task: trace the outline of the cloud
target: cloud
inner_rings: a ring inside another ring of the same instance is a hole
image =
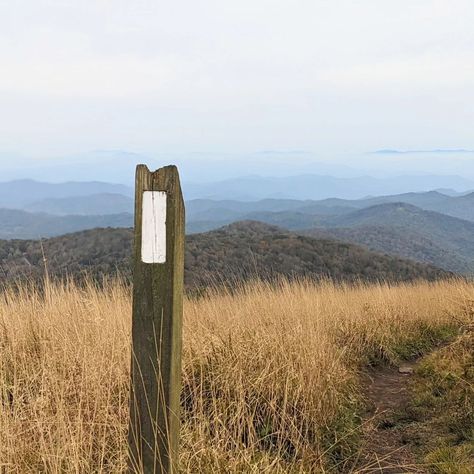
[[[376,150],[370,154],[385,155],[410,154],[447,154],[451,155],[456,154],[474,154],[474,150],[460,149],[444,149],[422,150],[405,150],[385,149],[380,150]]]
[[[309,148],[327,152],[350,148],[361,150],[388,147],[418,148],[451,146],[474,147],[470,126],[474,115],[474,4],[467,0],[405,0],[380,2],[340,0],[242,0],[237,2],[177,0],[168,3],[163,0],[4,0],[0,2],[0,56],[3,72],[0,76],[0,127],[7,132],[0,140],[0,147],[34,150],[65,149],[133,146],[144,149],[222,149]]]

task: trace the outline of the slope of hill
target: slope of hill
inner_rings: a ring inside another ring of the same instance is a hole
[[[474,223],[432,211],[425,211],[415,206],[399,202],[395,203],[382,204],[366,208],[343,215],[328,218],[324,220],[324,225],[328,227],[357,227],[365,225],[381,225],[398,226],[408,230],[422,231],[432,237],[437,237],[458,242],[458,245],[467,246],[474,252],[474,242],[472,238],[474,230]]]
[[[474,221],[474,193],[469,193],[461,196],[453,197],[439,206],[434,210],[456,217],[467,220]]]
[[[345,203],[350,201],[340,200],[335,199],[332,205],[331,200],[323,201],[302,200],[268,199],[248,202],[227,200],[221,201],[197,199],[186,202],[187,217],[190,222],[203,221],[224,221],[230,222],[238,220],[251,220],[260,213],[296,213],[318,215],[337,215],[346,213],[357,209],[360,207]],[[337,201],[342,201],[345,204],[339,205]]]
[[[210,232],[188,236],[186,248],[186,271],[185,280],[188,287],[204,286],[214,282],[221,282],[257,277],[270,279],[278,275],[315,278],[328,277],[335,280],[354,281],[359,279],[367,281],[381,280],[402,281],[423,278],[430,280],[445,277],[451,274],[435,267],[371,252],[357,246],[326,239],[322,240],[294,234],[275,227],[256,222],[241,222]],[[76,275],[88,272],[97,278],[119,272],[129,277],[132,234],[131,229],[95,229],[44,240],[42,245],[37,241],[0,241],[1,276],[3,280],[12,280],[25,276],[37,278],[43,274],[43,250],[47,260],[47,267],[52,276]]]
[[[441,213],[468,220],[474,221],[474,193],[453,197],[434,191],[423,193],[410,193],[353,200],[331,198],[318,201],[311,200],[265,199],[258,201],[244,201],[199,199],[187,201],[187,232],[192,233],[216,229],[224,225],[241,220],[257,220],[295,230],[325,225],[323,217],[348,215],[354,211],[384,204],[401,202],[414,205],[422,209]],[[15,201],[22,210],[35,213],[36,217],[26,214],[9,215],[5,222],[0,221],[0,238],[35,238],[39,235],[48,236],[58,235],[69,231],[93,228],[87,219],[78,222],[78,226],[73,228],[64,227],[61,223],[51,220],[51,216],[101,216],[133,212],[133,199],[129,195],[108,192],[47,198],[30,201],[35,195],[34,191],[20,201],[11,195],[11,202]],[[104,183],[71,183],[72,192],[88,192],[100,187]],[[123,226],[123,219],[117,220],[111,217],[105,222],[96,225]],[[65,185],[54,185],[53,191],[57,193],[70,192],[65,190]],[[35,234],[28,233],[32,221],[36,222],[34,227]],[[33,187],[44,188],[45,183],[33,183]],[[130,189],[123,187],[125,192],[131,193]],[[42,192],[47,192],[48,184]],[[14,193],[19,191],[13,186]],[[9,222],[14,219],[14,226]],[[124,225],[130,225],[127,220]],[[45,217],[42,213],[50,214]],[[96,222],[95,217],[91,222]]]
[[[415,278],[435,278],[446,274],[431,266],[425,266],[411,261],[393,258],[364,250],[358,246],[338,243],[333,240],[319,240],[294,234],[275,227],[252,221],[236,223],[208,233],[189,236],[187,242],[188,271],[192,281],[197,281],[201,284],[208,282],[208,274],[212,276],[219,275],[229,278],[247,278],[255,275],[271,277],[276,274],[291,276],[304,276],[314,278],[325,276],[338,280],[352,281],[357,279],[370,280],[384,279],[391,280],[409,280]]]
[[[68,276],[77,277],[86,272],[97,278],[119,272],[129,275],[130,269],[130,259],[133,234],[132,229],[124,229],[102,228],[73,233],[40,241],[36,240],[6,240],[0,241],[0,278],[6,281],[10,281],[26,277],[34,279],[41,278],[44,274],[44,267],[43,254],[46,260],[47,269],[51,276],[63,277]]]
[[[41,200],[25,205],[24,210],[31,212],[52,214],[57,215],[105,215],[127,213],[133,213],[134,200],[131,197],[115,193],[101,193],[82,196],[76,196],[60,198],[50,198]]]
[[[337,202],[340,207],[347,208],[351,207],[360,209],[386,203],[404,203],[413,205],[422,209],[441,213],[467,220],[474,221],[474,193],[450,196],[437,191],[431,191],[422,193],[408,193],[386,196],[381,196],[370,198],[354,200],[346,200],[342,199],[319,201],[299,209],[301,211],[310,212],[313,205],[318,210],[324,204]]]
[[[470,193],[451,196],[437,191],[431,191],[427,192],[396,194],[398,195],[381,196],[355,200],[337,199],[329,199],[321,201],[315,201],[299,208],[298,211],[309,213],[320,213],[321,206],[338,206],[342,209],[361,209],[370,207],[381,204],[396,203],[401,203],[410,204],[425,210],[441,213],[467,220],[474,221],[474,193]]]
[[[303,205],[299,207],[292,202],[292,209],[274,210],[264,209],[260,203],[246,203],[246,209],[251,208],[250,204],[263,208],[258,211],[239,212],[234,210],[230,211],[222,208],[217,201],[214,208],[209,208],[198,213],[191,213],[188,217],[190,225],[201,220],[207,222],[210,227],[215,220],[216,228],[219,224],[232,222],[238,219],[245,220],[256,220],[294,230],[306,229],[312,227],[350,227],[354,225],[368,225],[389,226],[396,225],[407,226],[411,229],[418,228],[422,233],[427,234],[428,230],[435,231],[440,227],[453,234],[459,231],[465,234],[466,230],[471,231],[472,223],[466,219],[456,218],[452,215],[434,211],[430,211],[402,201],[391,202],[392,196],[387,203],[383,197],[352,201],[348,201],[334,198],[322,201],[298,201]],[[439,204],[442,200],[446,209],[449,201],[450,212],[468,216],[474,207],[470,205],[469,199],[474,200],[474,194],[458,198],[451,198],[447,196],[440,198],[436,197],[436,193],[425,193],[424,196],[403,195],[394,197],[400,197],[409,200],[422,202],[428,207],[430,200]]]
[[[434,264],[443,268],[464,273],[474,273],[474,223],[431,211],[425,211],[414,206],[401,203],[391,203],[378,205],[353,212],[345,215],[328,218],[321,223],[319,229],[305,231],[303,234],[317,236],[324,235],[363,245],[370,249]],[[325,233],[320,234],[323,228]]]
[[[328,217],[332,217],[334,216],[312,215],[301,212],[295,211],[267,212],[262,211],[260,212],[255,212],[249,213],[244,216],[244,220],[250,220],[259,221],[267,224],[281,227],[290,230],[294,230],[323,225]]]
[[[427,192],[414,192],[383,196],[379,196],[356,200],[347,200],[343,201],[345,205],[350,205],[361,208],[370,207],[378,204],[391,203],[396,203],[401,202],[419,207],[423,209],[435,210],[440,206],[454,198],[437,191],[429,191]]]
[[[133,214],[127,213],[101,215],[97,214],[85,215],[56,215],[38,212],[34,213],[15,209],[4,209],[0,208],[0,239],[33,239],[46,238],[63,235],[64,234],[97,228],[110,227],[126,228],[133,226]],[[217,221],[192,221],[186,223],[186,233],[192,233],[204,232],[218,228],[231,222],[239,219],[224,219]]]
[[[470,255],[465,256],[456,251],[447,249],[427,237],[421,232],[410,231],[400,227],[367,225],[351,228],[313,229],[306,231],[302,231],[302,234],[318,238],[327,238],[360,245],[370,250],[434,265],[444,269],[458,273],[469,274],[474,273],[474,261]]]
[[[193,199],[186,202],[186,212],[192,216],[199,215],[202,213],[211,212],[215,209],[225,209],[240,213],[244,213],[258,211],[270,211],[274,212],[298,209],[304,205],[313,203],[314,201],[310,200],[278,199],[264,199],[257,201],[220,200],[204,199]]]
[[[26,212],[21,210],[5,209],[0,209],[0,239],[34,239],[50,237],[92,228],[101,227],[128,227],[132,225],[133,221],[133,215],[125,213],[110,215],[100,215],[78,216],[73,215],[63,216],[56,216],[48,214]]]

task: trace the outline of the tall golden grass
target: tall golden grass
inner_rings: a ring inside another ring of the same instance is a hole
[[[271,286],[263,283],[248,284],[230,292],[215,289],[202,298],[185,300],[181,453],[181,472],[257,473],[350,471],[356,463],[361,408],[363,400],[359,379],[360,371],[371,364],[390,363],[425,352],[469,321],[473,313],[474,284],[459,280],[431,283],[336,286],[330,283],[286,282]],[[119,473],[126,469],[131,315],[130,290],[118,281],[99,289],[91,284],[83,288],[70,284],[48,285],[45,294],[33,286],[4,291],[0,297],[0,466],[7,473]]]

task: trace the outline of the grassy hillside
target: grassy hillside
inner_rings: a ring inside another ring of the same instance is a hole
[[[361,445],[364,405],[361,372],[380,365],[393,364],[426,353],[452,338],[472,321],[473,284],[457,281],[409,285],[339,286],[326,283],[281,283],[277,288],[259,284],[235,288],[233,293],[215,292],[199,299],[186,299],[184,307],[182,422],[180,457],[182,473],[256,473],[363,472]],[[115,283],[99,291],[92,286],[86,288],[49,286],[45,294],[30,288],[0,294],[0,423],[1,429],[0,463],[10,471],[25,474],[42,472],[121,473],[126,468],[130,347],[130,293],[128,287]],[[443,452],[421,453],[414,468],[442,474],[470,472],[468,455],[456,450],[446,470],[440,470]],[[465,395],[442,406],[469,409]],[[442,375],[440,381],[428,365],[422,370],[433,375],[435,386],[455,380]],[[472,372],[472,363],[465,359],[463,367]],[[431,393],[429,382],[419,393]]]
[[[408,425],[405,431],[414,441],[420,456],[427,466],[432,466],[431,471],[437,474],[457,473],[466,474],[474,472],[474,326],[472,320],[470,328],[452,343],[441,348],[423,359],[416,372],[416,377],[411,386],[412,401],[408,409]]]
[[[278,228],[255,222],[235,223],[215,231],[187,236],[186,253],[185,281],[188,288],[207,286],[214,282],[229,282],[257,277],[269,280],[277,276],[318,278],[327,277],[335,280],[354,281],[360,279],[367,281],[383,280],[402,281],[423,278],[430,280],[445,277],[449,274],[435,267],[370,252],[360,247],[327,239],[319,239],[293,234]],[[87,273],[98,279],[119,273],[129,278],[131,265],[130,259],[133,234],[130,229],[93,229],[41,241],[0,241],[0,279],[10,281],[25,276],[40,279],[44,273],[43,252],[47,260],[47,268],[52,276],[79,276]]]

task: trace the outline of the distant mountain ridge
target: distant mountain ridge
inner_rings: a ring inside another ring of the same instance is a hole
[[[436,191],[416,192],[351,199],[333,198],[319,199],[264,199],[256,201],[199,199],[186,201],[186,229],[188,234],[207,232],[238,221],[257,221],[310,235],[361,245],[370,250],[432,264],[447,270],[470,275],[474,273],[474,193],[460,193],[449,189],[444,192]],[[0,184],[0,202],[15,203],[21,208],[0,208],[0,239],[29,239],[46,238],[97,227],[131,227],[133,223],[133,190],[125,186],[99,182],[81,183],[76,182],[52,184],[28,180]],[[256,189],[261,184],[260,177],[247,177],[256,184]],[[299,177],[293,177],[295,188],[299,190]],[[275,179],[270,184],[288,182]]]
[[[438,176],[434,175],[402,176],[387,178],[377,178],[368,176],[350,177],[337,177],[321,174],[302,174],[293,176],[280,177],[252,176],[233,178],[220,181],[192,182],[183,179],[183,192],[186,200],[207,198],[221,200],[257,201],[263,199],[275,199],[320,200],[336,196],[346,199],[359,199],[369,195],[391,195],[415,191],[424,192],[439,188],[447,188],[462,192],[474,189],[474,181],[460,176]],[[129,197],[133,197],[133,189],[128,186],[103,182],[84,182],[48,183],[31,180],[18,180],[0,183],[0,207],[22,208],[26,204],[45,199],[107,193],[122,194]]]
[[[262,177],[244,177],[209,183],[186,183],[184,190],[186,199],[206,198],[215,200],[230,199],[248,201],[272,198],[277,199],[306,199],[319,200],[336,196],[346,199],[359,199],[369,195],[382,195],[399,194],[414,191],[428,191],[435,188],[454,188],[462,191],[474,188],[474,182],[468,179],[457,176],[401,176],[393,178],[376,178],[368,176],[362,176],[355,178],[336,178],[332,176],[316,175],[307,174],[282,178]]]
[[[4,209],[0,209],[0,239],[34,239],[45,238],[97,227],[129,227],[133,225],[133,215],[127,213],[108,215],[76,215],[58,216],[40,213],[32,213],[20,210]]]
[[[160,152],[152,153],[132,151],[124,149],[103,149],[86,151],[62,156],[38,159],[11,153],[0,153],[3,180],[17,179],[26,177],[47,181],[102,181],[124,183],[132,185],[135,167],[138,163],[146,163],[151,170],[173,163],[179,167],[183,183],[216,182],[242,175],[242,169],[247,174],[266,176],[269,171],[275,176],[304,175],[304,174],[327,175],[343,178],[374,174],[381,177],[387,173],[402,173],[403,168],[395,163],[390,164],[380,158],[388,154],[364,153],[360,155],[346,154],[346,164],[340,159],[332,160],[325,159],[319,154],[309,150],[264,150],[252,152],[190,152],[180,153]],[[458,147],[450,149],[407,150],[408,153],[418,152],[417,156],[420,160],[426,158],[423,154],[432,154],[437,161],[432,174],[448,174],[474,179],[474,168],[466,159],[466,153],[471,151]],[[417,174],[426,174],[427,165],[409,166]],[[439,186],[432,182],[429,189],[457,187],[446,184]],[[416,186],[409,191],[427,190]],[[403,190],[393,190],[392,194],[404,192]],[[473,185],[459,190],[474,189]]]
[[[124,213],[133,213],[134,206],[134,202],[133,198],[122,194],[114,193],[100,193],[91,195],[57,198],[50,198],[39,200],[25,206],[24,209],[30,212],[37,212],[58,215],[80,215],[84,216],[91,215],[108,215]]]
[[[430,191],[421,193],[407,193],[373,197],[351,200],[339,198],[331,198],[320,200],[305,200],[269,199],[252,202],[241,202],[243,201],[201,199],[188,201],[187,208],[192,221],[205,220],[211,221],[215,215],[217,221],[225,219],[233,218],[237,215],[244,219],[250,212],[283,212],[292,211],[312,215],[339,215],[379,204],[401,202],[414,205],[422,209],[441,213],[467,220],[474,220],[474,193],[462,194],[458,196],[450,196],[437,191]],[[226,215],[225,210],[231,211]]]
[[[356,207],[360,209],[373,206],[379,204],[400,202],[413,205],[428,211],[433,211],[467,220],[474,221],[474,193],[472,192],[465,194],[450,196],[437,191],[430,191],[425,193],[407,193],[396,195],[381,196],[377,197],[355,200],[337,200],[340,206]],[[319,203],[321,205],[324,201]]]
[[[474,154],[474,150],[462,148],[454,148],[450,149],[424,149],[426,150],[420,149],[408,150],[386,149],[382,149],[371,152],[374,154],[427,154],[431,153],[442,154],[448,153],[446,154],[461,153]]]
[[[350,205],[359,204],[361,208],[343,206],[344,200],[331,199],[323,202],[305,204],[300,209],[291,202],[292,211],[262,211],[240,214],[243,216],[317,237],[334,238],[364,246],[368,249],[432,264],[453,271],[466,274],[474,274],[474,222],[431,211],[427,211],[413,205],[401,202],[385,202],[367,207],[362,207],[379,199],[372,199],[358,202],[350,201]],[[213,221],[203,221],[200,229],[197,221],[188,223],[189,229],[204,230],[212,226]],[[429,202],[436,203],[445,199],[431,192],[427,197]],[[324,209],[339,209],[339,213],[325,214]],[[200,202],[200,216],[205,216],[204,203]],[[409,196],[413,202],[420,202],[420,196]],[[275,209],[279,209],[278,202],[266,204]],[[208,218],[213,213],[211,207]],[[219,216],[222,222],[224,214]]]
[[[121,184],[114,184],[102,182],[75,182],[53,183],[46,183],[28,179],[0,183],[0,207],[8,208],[21,209],[27,205],[43,199],[79,197],[103,193],[121,194],[129,197],[133,196],[133,189]]]

